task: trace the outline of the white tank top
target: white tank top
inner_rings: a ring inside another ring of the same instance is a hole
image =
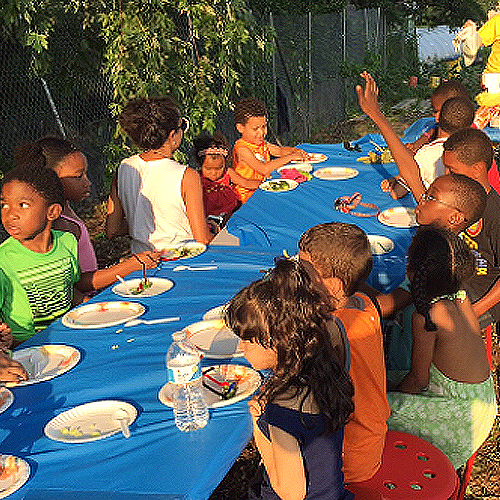
[[[128,223],[129,233],[132,238],[131,248],[134,253],[156,249],[161,250],[169,245],[193,238],[183,199],[181,193],[181,184],[186,167],[173,160],[167,158],[151,161],[144,161],[138,154],[121,161],[118,172],[118,194]]]

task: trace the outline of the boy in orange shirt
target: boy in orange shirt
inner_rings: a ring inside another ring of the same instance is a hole
[[[369,241],[363,230],[352,224],[331,222],[317,225],[307,230],[299,240],[299,259],[309,272],[312,281],[318,289],[328,296],[332,309],[333,319],[349,345],[351,360],[349,374],[354,386],[354,412],[345,427],[344,442],[344,473],[346,483],[368,480],[376,473],[380,466],[387,428],[386,422],[390,414],[390,410],[386,394],[386,374],[380,316],[374,304],[368,296],[358,291],[372,270],[372,256]]]
[[[233,169],[245,179],[263,181],[269,176],[272,171],[292,161],[308,161],[308,155],[305,151],[292,147],[282,147],[269,143],[265,139],[267,132],[267,109],[261,101],[253,97],[240,99],[236,104],[234,111],[234,117],[237,129],[241,136],[233,146]],[[242,203],[246,202],[256,190],[236,185],[236,191]]]

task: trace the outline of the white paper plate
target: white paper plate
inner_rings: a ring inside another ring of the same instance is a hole
[[[394,242],[390,238],[380,235],[367,235],[370,242],[371,250],[373,255],[380,255],[385,254],[391,252],[394,248]]]
[[[324,180],[340,180],[349,179],[355,177],[359,174],[358,170],[348,167],[324,167],[313,172],[313,175],[318,178]]]
[[[30,465],[24,460],[22,458],[8,455],[0,455],[0,464],[3,470],[6,465],[13,462],[14,466],[11,473],[9,474],[5,471],[7,475],[4,479],[0,479],[0,498],[4,498],[16,491],[24,485],[30,476]]]
[[[120,282],[111,289],[116,294],[125,297],[132,298],[149,297],[159,295],[171,289],[175,285],[170,279],[155,277],[148,277],[148,281],[151,281],[152,285],[151,287],[145,289],[139,293],[132,293],[139,285],[142,280],[141,278],[126,280],[125,283]]]
[[[14,397],[12,392],[8,389],[4,387],[0,387],[0,413],[2,413],[10,407],[14,400]]]
[[[229,399],[225,400],[205,387],[203,387],[206,400],[209,408],[216,408],[230,405],[238,402],[250,396],[260,387],[262,380],[260,374],[252,368],[241,365],[219,365],[214,367],[209,373],[212,377],[220,381],[226,381],[231,382],[237,380],[238,384],[235,396]],[[158,394],[159,400],[165,405],[171,407],[173,406],[171,395],[171,386],[168,382],[160,390]],[[212,387],[216,388],[218,386],[206,380]],[[208,368],[203,368],[204,373]]]
[[[145,307],[141,304],[136,302],[116,301],[103,302],[87,304],[76,308],[70,311],[63,316],[62,321],[63,325],[71,328],[82,329],[102,328],[117,325],[140,316],[145,312]]]
[[[259,188],[267,192],[277,193],[289,191],[294,189],[298,186],[298,182],[294,180],[290,179],[271,179],[260,184]]]
[[[13,352],[13,359],[17,361],[24,366],[29,375],[29,379],[25,381],[21,381],[17,383],[7,384],[9,386],[22,386],[34,384],[48,380],[58,376],[70,370],[79,363],[81,356],[80,351],[74,347],[65,345],[53,344],[29,347]]]
[[[308,162],[293,162],[294,164],[292,165],[288,164],[280,167],[276,170],[278,173],[285,169],[295,169],[302,172],[306,172],[308,173],[312,171],[313,170],[313,166]]]
[[[309,158],[307,162],[310,163],[318,163],[326,161],[329,157],[324,154],[318,153],[308,153]],[[294,160],[296,161],[292,161],[292,163],[303,163],[300,161]]]
[[[378,215],[378,220],[383,224],[389,226],[401,228],[407,228],[412,227],[418,225],[416,221],[415,214],[415,209],[411,207],[400,206],[391,208],[385,210]]]
[[[222,304],[224,305],[217,306],[209,310],[203,315],[202,319],[206,321],[209,320],[218,320],[222,319],[224,315],[225,309],[227,306],[227,304]]]
[[[102,439],[122,431],[118,417],[122,410],[128,414],[128,425],[132,424],[135,420],[137,416],[137,409],[132,405],[123,401],[113,400],[102,400],[83,404],[68,410],[56,416],[47,423],[44,429],[45,435],[51,439],[58,441],[69,443],[83,443]]]
[[[161,259],[168,261],[182,259],[186,259],[194,257],[206,251],[206,245],[202,243],[195,241],[189,241],[174,245],[170,245],[162,249],[162,255]]]
[[[202,352],[205,357],[216,359],[222,359],[243,356],[243,352],[239,348],[240,339],[229,329],[225,325],[222,319],[214,319],[194,323],[184,328],[188,339]]]

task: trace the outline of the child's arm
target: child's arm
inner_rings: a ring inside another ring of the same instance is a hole
[[[387,143],[398,168],[399,172],[411,189],[416,201],[425,191],[425,187],[422,181],[418,165],[414,159],[412,154],[401,141],[386,118],[381,111],[378,104],[378,88],[372,76],[365,72],[360,75],[366,80],[366,86],[364,90],[361,86],[357,85],[356,90],[361,109],[375,122]]]
[[[309,155],[303,150],[299,148],[287,146],[279,146],[268,142],[267,145],[272,156],[279,157],[290,154],[298,154],[301,156],[300,161],[306,161],[309,159]]]
[[[269,441],[257,425],[257,421],[261,413],[261,409],[259,404],[254,397],[249,403],[250,411],[252,417],[255,441],[263,461],[271,483],[272,488],[279,497],[284,500],[303,500],[306,494],[306,482],[302,456],[298,442],[293,436],[273,426],[269,426],[271,440]]]
[[[128,224],[118,195],[117,180],[117,171],[112,180],[107,206],[106,227],[106,234],[109,239],[115,236],[128,234]]]
[[[233,184],[241,186],[247,189],[257,189],[261,183],[261,181],[252,179],[247,179],[238,174],[234,169],[228,167],[228,171],[230,179]]]
[[[9,356],[2,352],[0,352],[0,381],[5,382],[12,382],[16,383],[24,380],[28,380],[29,376],[24,367],[19,363],[10,358]]]
[[[10,349],[12,346],[14,339],[11,328],[5,323],[0,323],[0,351]]]
[[[427,387],[429,380],[429,372],[434,353],[434,347],[436,339],[436,332],[430,332],[424,329],[425,321],[424,317],[414,311],[412,323],[412,334],[413,338],[411,367],[410,371],[401,382],[398,386],[396,390],[407,393],[418,394]]]
[[[160,263],[161,251],[145,251],[129,258],[122,262],[104,269],[82,273],[80,279],[75,286],[81,292],[87,292],[104,288],[117,281],[117,275],[124,277],[134,271],[141,270],[142,266],[141,262],[143,262],[148,270],[154,268]]]
[[[304,152],[300,150],[296,150],[274,159],[267,162],[262,161],[257,159],[252,151],[245,147],[240,147],[237,152],[239,161],[247,165],[254,170],[267,177],[274,170],[295,160],[300,161],[304,161]]]
[[[207,244],[214,238],[210,232],[206,221],[203,202],[203,191],[200,176],[196,171],[188,167],[185,171],[183,176],[181,188],[182,197],[185,203],[187,216],[195,240],[202,243]]]

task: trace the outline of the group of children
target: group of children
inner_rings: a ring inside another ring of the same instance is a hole
[[[298,259],[280,259],[271,273],[241,291],[227,306],[226,323],[240,338],[245,357],[257,370],[272,370],[261,391],[249,402],[255,438],[265,469],[259,498],[353,498],[355,484],[373,477],[380,465],[387,428],[402,430],[424,437],[446,453],[456,468],[465,462],[487,437],[496,415],[496,397],[480,328],[500,319],[500,298],[500,199],[487,180],[493,159],[492,146],[484,132],[471,128],[474,110],[469,100],[453,88],[449,99],[441,87],[432,97],[438,125],[409,147],[403,144],[378,107],[378,89],[372,77],[364,72],[365,87],[356,87],[361,108],[379,127],[399,168],[399,177],[382,185],[394,198],[406,194],[398,189],[406,185],[418,202],[415,214],[420,225],[408,252],[407,282],[390,294],[378,294],[364,284],[372,268],[371,248],[366,234],[354,224],[324,223],[307,230],[300,239]],[[273,170],[293,160],[307,160],[305,151],[266,143],[266,109],[256,98],[241,99],[235,107],[235,123],[241,137],[234,145],[232,167],[225,165],[230,150],[223,136],[198,136],[193,144],[200,174],[172,159],[189,124],[171,98],[132,100],[120,116],[120,125],[142,152],[123,160],[112,183],[108,206],[107,235],[130,234],[133,257],[111,267],[99,271],[87,229],[69,205],[90,195],[85,154],[66,140],[48,137],[20,147],[15,154],[16,167],[5,175],[1,195],[1,220],[10,237],[0,245],[0,342],[5,350],[25,340],[80,301],[86,293],[107,286],[117,278],[138,269],[157,266],[162,248],[190,238],[207,244],[211,239],[206,215],[229,217]],[[387,382],[382,321],[411,302],[411,357],[406,375],[395,386]],[[5,382],[26,379],[25,369],[0,352],[0,376]]]
[[[372,477],[379,468],[387,429],[401,430],[421,437],[439,447],[458,469],[488,437],[497,413],[497,401],[487,354],[480,327],[497,322],[498,251],[499,205],[487,178],[493,163],[492,144],[484,133],[472,127],[474,112],[473,104],[463,95],[446,98],[446,87],[454,94],[461,85],[444,85],[432,96],[438,125],[413,144],[404,146],[378,107],[378,89],[370,74],[362,74],[367,86],[356,88],[361,108],[379,127],[399,168],[398,185],[406,185],[418,201],[416,215],[419,226],[408,251],[407,282],[390,294],[380,295],[365,284],[373,263],[367,235],[355,225],[328,222],[309,229],[299,240],[298,261],[278,261],[273,271],[238,294],[228,305],[226,322],[240,338],[245,355],[256,369],[272,369],[260,393],[249,402],[255,441],[262,457],[265,472],[258,498],[273,499],[306,498],[339,499],[364,497],[357,484]],[[406,331],[410,344],[410,364],[398,384],[387,382],[382,322],[398,309],[412,302],[410,332]],[[380,186],[395,198],[406,195],[393,189],[397,180],[389,180]],[[431,143],[418,155],[424,143]]]

